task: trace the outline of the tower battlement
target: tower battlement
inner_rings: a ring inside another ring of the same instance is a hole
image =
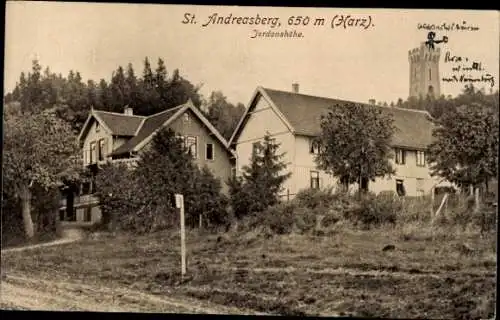
[[[421,60],[429,61],[438,62],[440,57],[441,52],[440,48],[430,49],[425,45],[425,42],[422,42],[420,46],[421,47],[413,48],[414,49],[408,51],[408,56],[409,62],[417,62]]]

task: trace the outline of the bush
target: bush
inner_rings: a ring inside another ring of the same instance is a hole
[[[296,207],[294,210],[294,217],[293,222],[295,227],[300,233],[304,233],[309,231],[315,228],[316,224],[317,215],[318,211],[312,210],[310,208],[300,207]]]
[[[292,203],[280,203],[280,204],[270,207],[261,214],[263,214],[264,224],[268,226],[273,233],[281,235],[284,234],[288,234],[292,232],[294,224],[294,213],[296,209],[296,205]]]
[[[398,214],[402,208],[401,203],[395,198],[381,197],[377,197],[372,194],[367,194],[362,196],[362,197],[353,208],[345,212],[344,217],[352,222],[356,225],[361,225],[366,228],[369,228],[373,226],[379,226],[383,224],[395,224],[397,219]]]
[[[331,205],[335,200],[338,200],[338,196],[333,193],[333,188],[323,189],[312,189],[304,189],[299,191],[296,196],[294,200],[299,206],[307,208],[314,209],[317,207],[327,207]]]

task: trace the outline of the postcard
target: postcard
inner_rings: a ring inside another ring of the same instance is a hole
[[[6,8],[2,176],[2,309],[117,312],[378,317],[382,318],[491,318],[495,317],[499,85],[499,16],[497,11],[187,5],[8,1]]]

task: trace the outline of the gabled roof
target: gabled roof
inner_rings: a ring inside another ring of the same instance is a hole
[[[138,151],[151,140],[154,134],[163,127],[167,126],[180,116],[189,110],[193,112],[195,115],[219,141],[228,152],[233,156],[235,156],[234,152],[229,147],[228,143],[211,123],[203,115],[193,104],[190,99],[186,104],[146,117],[143,121],[141,126],[134,137],[133,137],[115,150],[110,154],[111,156],[124,154],[126,153]]]
[[[392,114],[396,131],[394,134],[392,144],[395,146],[419,149],[425,149],[433,141],[432,134],[433,125],[429,113],[425,111],[392,107],[388,107],[376,106],[363,103],[308,95],[290,92],[275,90],[267,88],[258,87],[245,113],[239,123],[230,140],[231,144],[235,142],[241,131],[249,111],[250,112],[256,98],[260,96],[266,98],[273,109],[289,128],[291,132],[298,135],[316,136],[321,132],[320,123],[321,115],[326,114],[331,106],[338,104],[354,103],[366,106],[380,108],[384,114]]]
[[[107,130],[109,134],[119,136],[134,136],[137,131],[145,118],[144,116],[133,115],[129,115],[98,110],[92,109],[91,110],[87,119],[83,126],[79,136],[79,141],[85,136],[89,129],[93,119],[98,122]]]

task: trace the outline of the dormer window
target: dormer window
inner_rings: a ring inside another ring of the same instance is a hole
[[[320,142],[315,139],[311,139],[310,142],[310,154],[319,154],[320,150]]]

